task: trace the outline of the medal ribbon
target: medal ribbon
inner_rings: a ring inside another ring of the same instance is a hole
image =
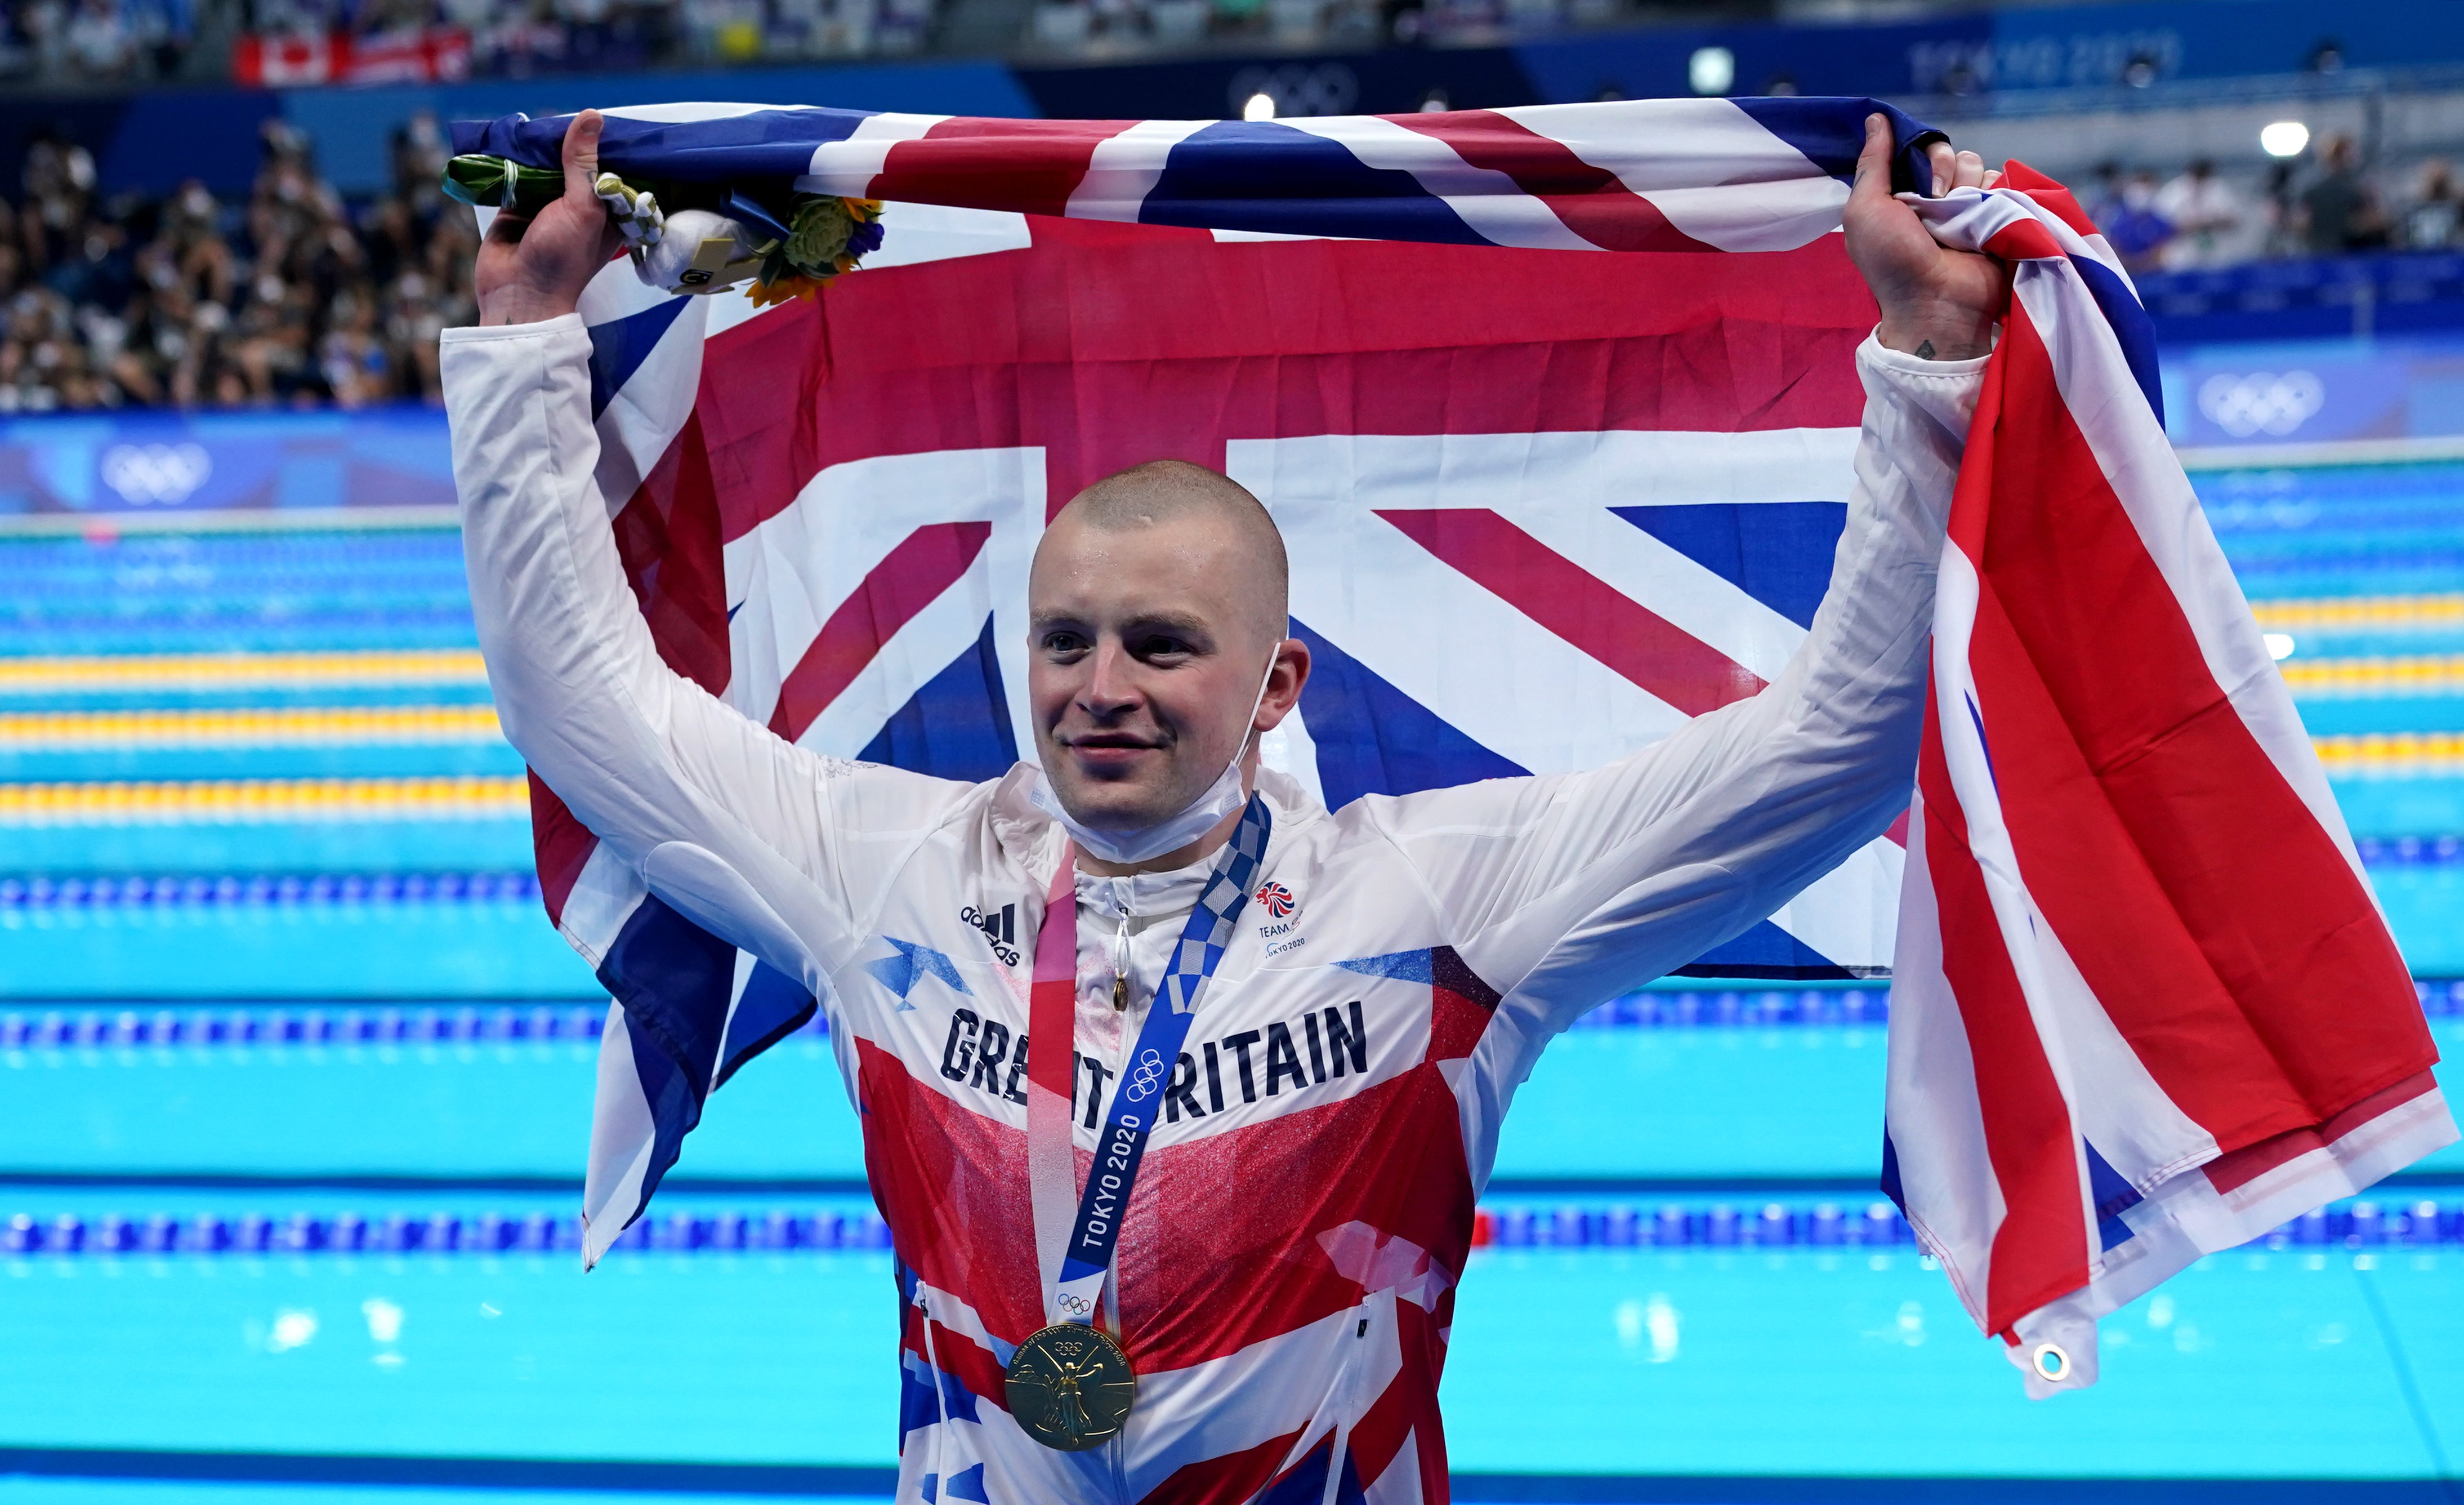
[[[1030,1000],[1029,1036],[1054,1044],[1029,1050],[1027,1135],[1031,1199],[1048,1320],[1091,1324],[1143,1153],[1201,995],[1234,934],[1264,858],[1272,824],[1265,802],[1252,794],[1237,829],[1189,917],[1123,1071],[1074,1219],[1064,1225],[1075,1167],[1070,1130],[1076,1069],[1074,1045],[1076,914],[1073,850],[1065,849],[1040,926]]]

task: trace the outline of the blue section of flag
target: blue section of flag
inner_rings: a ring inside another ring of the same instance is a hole
[[[637,1205],[625,1216],[628,1226],[648,1203],[667,1170],[675,1163],[684,1136],[696,1125],[714,1080],[733,986],[736,947],[704,930],[652,895],[627,918],[598,969],[599,981],[623,1007],[636,1075],[654,1125],[654,1143]]]
[[[686,305],[687,299],[677,296],[627,317],[589,326],[588,335],[593,348],[589,365],[591,380],[591,412],[595,420],[665,336]]]
[[[979,1462],[948,1477],[943,1494],[946,1499],[978,1502],[978,1505],[990,1505],[983,1480],[985,1466]]]
[[[1491,245],[1407,171],[1369,167],[1344,144],[1275,122],[1242,121],[1209,124],[1175,145],[1139,212],[1142,222],[1206,228],[1475,245]]]
[[[873,112],[807,107],[781,107],[713,119],[684,122],[643,121],[607,114],[599,153],[603,167],[630,177],[714,183],[791,179],[808,172],[815,146],[847,138]],[[560,115],[535,119],[517,115],[494,122],[455,122],[451,128],[454,153],[500,155],[535,167],[560,166],[562,140],[571,116]]]
[[[1675,969],[1675,975],[1791,980],[1844,979],[1857,975],[1813,948],[1768,918],[1730,941],[1711,949],[1686,965]]]
[[[1529,771],[1473,741],[1296,619],[1291,633],[1310,647],[1312,670],[1303,693],[1303,715],[1314,746],[1326,807],[1337,810],[1364,793],[1401,794],[1497,778],[1526,776]]]
[[[1828,586],[1833,557],[1846,520],[1845,502],[1807,501],[1801,502],[1626,506],[1608,510],[1726,580],[1801,627],[1809,628]]]
[[[1931,171],[1923,152],[1912,145],[1922,135],[1940,135],[1896,108],[1872,100],[1793,96],[1738,98],[1729,101],[1759,124],[1801,153],[1824,173],[1843,182],[1852,181],[1856,163],[1862,149],[1865,117],[1879,110],[1890,119],[1899,149],[1894,164],[1894,187],[1930,192]]]
[[[2151,319],[2120,275],[2089,256],[2071,256],[2070,261],[2111,327],[2137,386],[2147,400],[2160,427],[2165,415],[2158,356]]]
[[[713,1090],[726,1082],[737,1069],[782,1037],[802,1027],[816,1012],[816,999],[798,982],[762,962],[755,963],[728,1021]]]
[[[1879,1188],[1904,1215],[1907,1209],[1902,1176],[1895,1145],[1886,1126],[1882,1138],[1882,1159]]]
[[[2108,1250],[2135,1237],[2135,1232],[2120,1214],[2144,1200],[2140,1192],[2106,1161],[2091,1142],[2081,1140],[2102,1248]]]
[[[987,615],[980,636],[895,712],[859,756],[863,759],[941,778],[972,783],[1000,778],[1018,762],[1018,752],[999,663],[993,616]]]

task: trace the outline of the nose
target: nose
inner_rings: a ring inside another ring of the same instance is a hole
[[[1142,698],[1133,682],[1135,662],[1117,640],[1108,638],[1099,642],[1091,657],[1089,671],[1076,697],[1084,711],[1100,719],[1110,719],[1134,707]]]

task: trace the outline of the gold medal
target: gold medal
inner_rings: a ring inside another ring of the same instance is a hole
[[[1134,1399],[1135,1377],[1123,1350],[1109,1335],[1082,1323],[1059,1323],[1039,1330],[1019,1345],[1006,1372],[1005,1398],[1013,1418],[1033,1439],[1059,1450],[1077,1451],[1094,1448],[1120,1434]]]

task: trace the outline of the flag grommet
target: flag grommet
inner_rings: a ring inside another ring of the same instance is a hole
[[[2059,1383],[2068,1378],[2071,1372],[2071,1361],[2065,1350],[2056,1343],[2046,1342],[2038,1344],[2030,1359],[2036,1376],[2049,1383]]]

